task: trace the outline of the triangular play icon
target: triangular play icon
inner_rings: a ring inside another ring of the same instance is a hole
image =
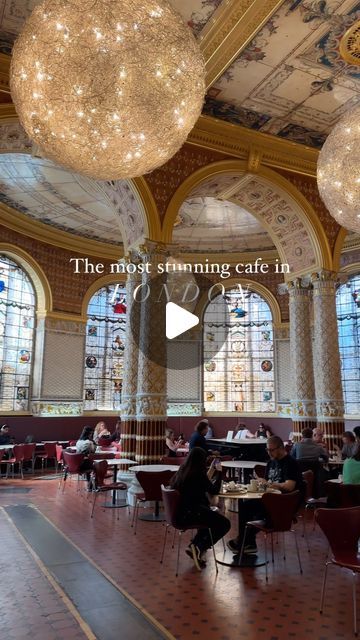
[[[166,306],[166,336],[168,339],[172,339],[187,331],[198,324],[199,324],[199,318],[195,315],[191,313],[174,303],[170,302]]]

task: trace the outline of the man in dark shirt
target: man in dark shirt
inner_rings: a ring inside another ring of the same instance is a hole
[[[209,453],[209,448],[205,436],[208,430],[208,419],[203,419],[196,425],[195,430],[190,438],[189,443],[189,448],[190,452],[194,447],[199,447]]]
[[[277,489],[284,493],[299,490],[303,496],[305,492],[305,486],[300,469],[295,459],[288,455],[285,449],[283,441],[277,436],[272,436],[268,439],[267,446],[267,450],[270,456],[270,460],[267,464],[265,475],[265,479],[270,483],[272,488]],[[244,501],[239,507],[239,536],[227,543],[229,547],[235,554],[240,551],[245,530],[246,522],[250,520],[265,519],[267,515],[260,500],[258,499]],[[257,530],[253,528],[248,528],[244,548],[244,553],[249,554],[253,554],[257,553],[256,537]]]
[[[12,444],[13,439],[10,435],[9,430],[9,426],[5,424],[1,426],[0,431],[0,445],[5,445]]]

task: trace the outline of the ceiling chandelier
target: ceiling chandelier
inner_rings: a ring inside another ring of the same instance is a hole
[[[317,167],[317,180],[320,195],[330,214],[343,228],[356,232],[360,232],[360,106],[356,106],[345,114],[330,133],[325,142],[319,155]],[[347,63],[357,67],[360,63],[360,22],[355,22],[343,36],[340,43],[340,54]]]
[[[205,72],[203,59],[193,34],[166,0],[55,0],[44,0],[31,14],[14,46],[11,67],[11,94],[21,123],[29,137],[40,149],[45,156],[76,172],[101,180],[128,178],[142,175],[162,165],[175,154],[185,141],[201,112],[205,90]]]

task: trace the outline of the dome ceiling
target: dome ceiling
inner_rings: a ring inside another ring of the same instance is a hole
[[[175,223],[173,235],[173,240],[182,247],[185,252],[243,252],[261,250],[274,250],[275,247],[269,235],[264,229],[259,221],[251,214],[236,204],[211,197],[193,197],[187,199],[181,207]]]

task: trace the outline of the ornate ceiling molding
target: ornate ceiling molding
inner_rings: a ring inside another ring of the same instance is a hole
[[[279,7],[283,4],[283,0],[228,0],[228,3],[223,1],[199,36],[199,44],[205,59],[207,73],[206,83],[207,89],[216,81],[245,48]]]
[[[248,159],[251,164],[255,158],[261,157],[261,164],[269,167],[285,169],[292,172],[315,177],[318,154],[318,150],[267,134],[252,130],[207,116],[202,115],[189,135],[187,142],[196,146],[213,150],[241,159]]]

